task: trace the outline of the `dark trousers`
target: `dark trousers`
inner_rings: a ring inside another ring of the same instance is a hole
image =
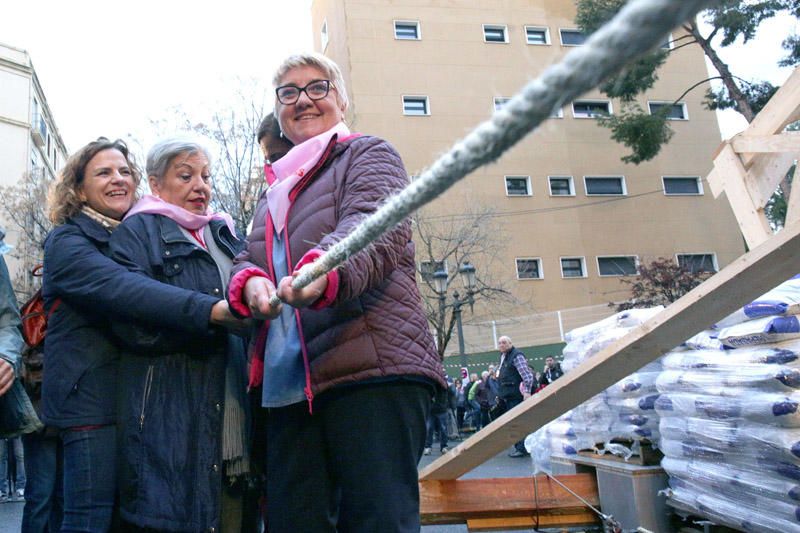
[[[270,533],[307,531],[316,533],[333,532],[420,532],[417,466],[426,440],[426,418],[430,408],[432,389],[424,384],[405,381],[348,387],[324,394],[315,400],[313,416],[305,402],[285,407],[269,409],[267,416],[266,490],[267,528]]]
[[[443,413],[430,413],[428,420],[426,447],[429,448],[432,446],[435,433],[439,435],[440,450],[448,446],[447,424],[448,412]]]
[[[506,411],[507,411],[518,405],[522,402],[522,399],[505,399]],[[514,444],[514,448],[520,452],[527,453],[527,452],[524,446],[524,438]]]
[[[60,433],[63,447],[64,513],[61,532],[107,532],[111,526],[115,500],[116,482],[116,426],[105,426],[97,429],[81,430],[65,430]]]
[[[25,490],[25,504],[22,518],[21,533],[57,533],[61,527],[63,508],[63,493],[61,445],[60,439],[55,435],[47,435],[38,432],[22,436],[25,450],[25,466],[27,477],[27,482]]]

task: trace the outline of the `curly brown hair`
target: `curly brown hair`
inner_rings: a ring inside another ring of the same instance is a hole
[[[80,190],[86,167],[91,159],[103,150],[112,149],[119,151],[125,158],[131,172],[135,188],[139,185],[141,178],[141,172],[127,146],[125,142],[120,139],[112,141],[104,137],[99,137],[98,139],[89,143],[70,156],[51,187],[48,197],[49,218],[54,225],[61,225],[80,211],[84,203],[80,198]]]

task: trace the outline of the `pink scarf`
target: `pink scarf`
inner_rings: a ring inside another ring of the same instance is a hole
[[[138,213],[159,214],[171,219],[181,226],[188,230],[198,230],[204,227],[213,219],[219,219],[224,221],[233,235],[236,235],[235,226],[231,216],[226,213],[215,213],[204,215],[199,215],[186,210],[181,207],[169,203],[156,196],[146,194],[128,211],[123,220]]]
[[[279,160],[272,164],[275,180],[266,192],[269,211],[276,232],[281,233],[284,227],[290,203],[288,195],[298,182],[321,158],[331,139],[335,136],[340,140],[351,134],[345,123],[341,122],[329,130],[309,139],[300,144],[295,146]]]

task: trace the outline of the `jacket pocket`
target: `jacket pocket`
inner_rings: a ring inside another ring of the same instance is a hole
[[[139,420],[139,431],[142,431],[146,416],[147,406],[152,387],[154,372],[154,365],[150,363],[146,373],[143,392]]]

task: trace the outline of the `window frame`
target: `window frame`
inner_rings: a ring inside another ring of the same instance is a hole
[[[426,95],[402,95],[401,97],[403,116],[431,116],[430,102],[430,98]],[[415,100],[424,102],[424,113],[411,113],[407,112],[406,104],[407,100],[411,101]]]
[[[544,279],[543,264],[541,257],[515,257],[515,267],[516,279],[519,281],[535,281]],[[520,261],[534,261],[537,266],[538,277],[520,277],[520,273],[519,264]]]
[[[583,178],[585,195],[590,196],[613,197],[626,196],[628,195],[625,177],[624,175],[584,175]],[[620,193],[590,193],[589,190],[587,179],[590,180],[596,178],[604,179],[613,178],[617,178],[620,180],[622,192]]]
[[[704,195],[704,191],[701,176],[687,176],[665,175],[661,176],[662,184],[662,188],[665,196],[700,196]],[[694,179],[697,186],[697,193],[682,193],[668,192],[666,184],[669,179],[684,179],[682,180]]]
[[[324,19],[320,29],[320,38],[321,52],[325,51],[329,43],[329,36],[327,19]]]
[[[629,255],[619,254],[617,255],[604,255],[596,256],[596,263],[598,275],[600,277],[628,277],[635,276],[639,274],[639,267],[640,265],[638,255]],[[603,274],[601,269],[600,262],[601,259],[618,259],[620,258],[632,258],[633,260],[635,272],[632,274]]]
[[[560,266],[562,279],[584,279],[588,277],[586,266],[585,256],[560,256],[559,259],[559,264]],[[564,273],[564,267],[563,260],[579,260],[580,262],[582,276],[566,276]]]
[[[483,38],[485,43],[496,44],[507,44],[510,42],[510,38],[508,30],[508,26],[504,24],[482,24]],[[492,30],[502,30],[504,41],[494,40],[487,40],[487,29]]]
[[[547,175],[548,182],[548,186],[549,196],[554,197],[575,197],[576,195],[573,176],[569,175]],[[553,194],[553,190],[552,186],[551,179],[566,179],[568,182],[570,194]]]
[[[585,44],[585,40],[589,37],[584,35],[584,41],[579,44],[573,44],[565,43],[563,38],[564,32],[575,33],[583,35],[579,28],[559,28],[559,32],[560,42],[561,46],[570,47],[582,46]]]
[[[681,267],[680,258],[682,256],[710,256],[712,263],[713,271],[710,272],[714,273],[719,272],[719,265],[718,265],[716,253],[712,252],[685,252],[681,253],[676,253],[675,256],[676,264]],[[697,271],[689,270],[693,273],[704,272],[709,272],[707,271]]]
[[[548,26],[524,25],[523,30],[525,34],[525,40],[527,45],[536,46],[549,46],[552,44],[550,35],[550,31]],[[544,32],[544,42],[531,42],[528,37],[529,37],[528,30],[539,30]]]
[[[496,96],[494,97],[493,98],[493,111],[496,112],[500,110],[506,104],[511,100],[511,97],[502,97]],[[502,101],[499,106],[498,105],[498,101]]]
[[[531,179],[530,175],[504,175],[504,183],[506,194],[506,196],[511,198],[516,197],[532,197],[533,193]],[[520,179],[524,178],[526,180],[527,194],[509,194],[508,183],[508,178],[516,179]]]
[[[649,115],[654,115],[652,105],[660,106],[665,107],[667,106],[672,107],[681,107],[683,116],[679,118],[667,116],[665,120],[678,121],[689,121],[688,110],[685,102],[678,102],[654,100],[648,100],[647,104]]]
[[[393,21],[393,25],[394,39],[400,41],[418,41],[422,39],[421,32],[421,25],[419,20],[413,20],[399,19]],[[404,37],[399,37],[397,31],[399,25],[404,25],[409,26],[413,25],[415,28],[416,38]]]
[[[575,109],[575,104],[606,104],[608,112],[607,115],[613,115],[613,105],[611,100],[595,99],[579,99],[581,100],[576,100],[571,103],[572,114],[574,119],[590,119],[595,120],[599,115],[591,114],[578,114]]]

